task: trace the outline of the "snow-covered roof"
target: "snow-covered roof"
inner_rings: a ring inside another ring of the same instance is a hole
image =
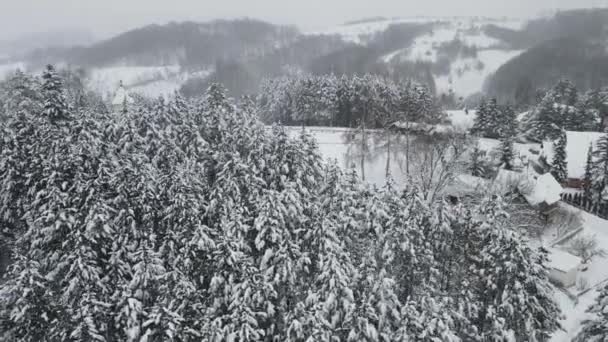
[[[584,176],[587,157],[587,151],[591,143],[595,148],[599,139],[607,133],[593,132],[581,132],[567,131],[567,144],[566,148],[567,160],[568,177],[582,179]],[[553,160],[553,142],[544,142],[544,151],[540,153],[544,153],[549,163]]]
[[[534,205],[542,203],[546,203],[550,205],[554,204],[561,200],[561,196],[560,196],[563,191],[562,187],[550,173],[547,173],[537,178],[532,192],[524,195],[529,204]]]
[[[551,268],[564,272],[568,272],[576,268],[580,265],[582,260],[578,257],[564,251],[555,248],[551,248],[547,250],[550,252],[548,266]]]
[[[115,94],[114,98],[112,101],[112,105],[117,106],[123,105],[126,101],[127,104],[131,104],[133,103],[133,99],[129,95],[127,91],[121,83]]]

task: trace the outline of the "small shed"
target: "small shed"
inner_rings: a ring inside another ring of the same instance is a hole
[[[582,260],[578,257],[561,250],[552,248],[547,250],[550,252],[548,265],[549,269],[549,279],[557,285],[566,288],[576,285],[578,270]]]

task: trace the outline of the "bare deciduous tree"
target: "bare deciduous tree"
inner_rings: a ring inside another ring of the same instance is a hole
[[[596,257],[605,257],[607,254],[605,249],[599,247],[597,240],[595,236],[585,235],[587,236],[581,236],[576,238],[571,242],[570,247],[572,253],[578,256],[582,259],[585,264],[592,260],[592,258]]]
[[[399,162],[400,169],[407,179],[418,186],[422,192],[423,198],[428,201],[434,201],[445,187],[453,181],[456,175],[463,172],[466,168],[466,155],[470,145],[470,139],[464,135],[455,133],[441,133],[443,134],[418,135],[408,143],[409,156],[407,159],[409,172],[405,173],[403,157]]]

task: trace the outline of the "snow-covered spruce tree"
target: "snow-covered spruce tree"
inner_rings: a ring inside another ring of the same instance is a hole
[[[593,200],[593,174],[594,170],[593,151],[593,144],[590,144],[588,149],[586,162],[585,167],[585,172],[583,182],[584,195],[587,200]]]
[[[471,157],[469,166],[469,170],[473,176],[480,177],[485,177],[487,170],[487,166],[484,159],[486,154],[485,151],[481,150],[477,144],[471,153]]]
[[[582,329],[573,340],[573,342],[598,342],[608,340],[608,286],[604,286],[596,300],[586,311],[594,316],[591,319],[587,320],[582,323]]]
[[[556,108],[556,101],[555,96],[552,92],[548,92],[535,110],[535,116],[531,123],[531,129],[527,131],[530,138],[536,141],[553,140],[558,138],[563,124],[564,124],[561,119],[560,113]]]
[[[517,127],[516,114],[512,107],[508,105],[499,107],[499,125],[496,132],[499,137],[514,137],[517,133]]]
[[[559,138],[555,143],[554,154],[553,159],[551,165],[551,173],[559,183],[564,182],[568,177],[568,170],[566,150],[567,142],[567,138],[566,131],[562,131]]]
[[[562,79],[557,82],[557,84],[553,87],[552,92],[555,98],[555,102],[561,104],[568,106],[573,106],[577,103],[578,99],[578,92],[576,87],[570,80]]]
[[[52,65],[48,64],[44,72],[42,78],[42,91],[44,103],[44,115],[48,117],[53,122],[67,118],[68,114],[68,107],[63,88],[62,81]]]
[[[473,265],[471,269],[476,276],[470,278],[478,283],[474,288],[479,298],[479,316],[474,320],[483,341],[508,340],[509,335],[513,334],[516,341],[545,341],[559,326],[559,308],[553,299],[552,289],[548,281],[547,252],[542,249],[535,251],[530,248],[519,234],[503,223],[504,212],[501,208],[502,204],[501,198],[486,198],[478,208],[479,217],[486,217],[477,226],[479,239],[472,239],[473,243],[479,244],[479,251],[472,256]]]
[[[503,138],[499,147],[500,153],[500,164],[504,169],[509,170],[513,170],[514,164],[514,160],[515,156],[514,154],[513,139],[509,137],[507,138]]]
[[[599,105],[596,104],[598,94],[591,91],[577,102],[573,109],[574,111],[569,119],[567,130],[578,131],[596,131],[599,123],[599,110],[595,108]]]
[[[484,136],[488,126],[488,121],[489,119],[487,105],[485,99],[482,99],[477,109],[476,116],[474,120],[474,125],[471,131],[474,134],[478,134]]]
[[[608,186],[608,133],[601,137],[598,141],[596,150],[594,151],[595,163],[594,161],[595,167],[594,174],[592,183],[596,194],[601,197],[601,195],[605,190]]]
[[[513,124],[508,121],[503,115],[503,111],[498,106],[496,98],[492,98],[487,104],[487,125],[486,129],[485,136],[489,138],[497,138],[501,137],[501,133],[504,131],[505,134],[511,134],[508,131]]]
[[[21,71],[17,70],[13,75],[0,85],[0,96],[3,100],[1,111],[8,120],[8,116],[12,116],[36,113],[40,111],[43,105],[43,101],[40,90],[41,85],[39,79]]]

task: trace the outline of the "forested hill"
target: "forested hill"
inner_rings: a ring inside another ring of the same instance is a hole
[[[488,79],[485,90],[491,95],[507,100],[513,100],[517,101],[517,97],[531,89],[546,88],[554,84],[561,78],[567,78],[575,82],[576,86],[583,90],[597,87],[608,83],[608,9],[600,10],[582,10],[559,13],[551,18],[541,19],[530,22],[522,31],[497,30],[491,27],[485,32],[490,35],[494,34],[516,46],[531,46],[526,52],[512,59],[499,68],[493,76]]]
[[[195,65],[209,65],[220,59],[258,56],[278,47],[291,43],[298,37],[299,33],[295,27],[279,26],[256,20],[246,19],[238,20],[219,20],[202,23],[192,22],[170,23],[166,25],[151,25],[129,31],[90,46],[59,50],[54,53],[54,57],[80,66],[104,66],[118,63],[136,65],[159,65],[178,64],[186,66]],[[28,57],[34,61],[44,58],[44,54],[49,51],[37,50]]]

